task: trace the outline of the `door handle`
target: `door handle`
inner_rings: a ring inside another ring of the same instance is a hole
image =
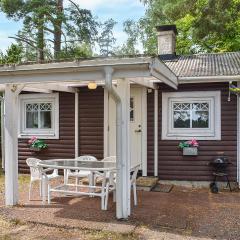
[[[137,133],[143,132],[141,131],[143,130],[139,129],[134,131]]]

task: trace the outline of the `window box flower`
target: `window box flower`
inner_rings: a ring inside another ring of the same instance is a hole
[[[37,136],[32,136],[28,142],[29,146],[29,149],[32,151],[37,152],[42,151],[42,150],[47,148],[48,147],[46,143],[45,144],[44,140],[41,140],[36,137]]]
[[[179,149],[180,147],[183,151],[183,155],[186,156],[197,156],[198,154],[198,148],[199,144],[195,138],[192,139],[188,141],[184,141],[179,143]]]

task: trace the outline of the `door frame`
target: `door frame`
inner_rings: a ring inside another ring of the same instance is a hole
[[[141,155],[142,161],[142,174],[143,176],[147,176],[147,89],[146,87],[138,86],[130,86],[133,87],[141,88],[142,90],[141,95],[141,99],[142,111],[141,109],[142,117],[142,137],[141,141],[142,147]],[[109,154],[109,118],[108,120],[109,114],[108,115],[109,110],[109,95],[108,91],[104,88],[104,157],[107,157]]]

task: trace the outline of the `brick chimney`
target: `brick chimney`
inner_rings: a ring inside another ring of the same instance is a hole
[[[178,34],[177,30],[176,25],[164,25],[160,26],[156,26],[158,38],[158,54],[161,59],[167,59],[172,58],[176,56],[176,35]]]

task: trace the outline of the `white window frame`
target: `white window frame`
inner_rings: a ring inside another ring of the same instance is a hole
[[[40,138],[49,139],[59,139],[59,94],[57,93],[52,93],[50,94],[23,94],[19,95],[19,125],[18,129],[19,129],[18,137],[21,138],[28,138],[34,135]],[[26,104],[31,103],[40,103],[42,102],[47,102],[52,103],[52,128],[50,129],[27,129],[26,126]]]
[[[188,140],[195,136],[199,140],[221,140],[221,91],[194,91],[192,92],[166,92],[162,93],[162,140]],[[209,103],[209,128],[195,128],[197,129],[189,128],[174,128],[173,121],[173,103],[180,103],[183,102],[191,103],[198,102],[205,102]]]

